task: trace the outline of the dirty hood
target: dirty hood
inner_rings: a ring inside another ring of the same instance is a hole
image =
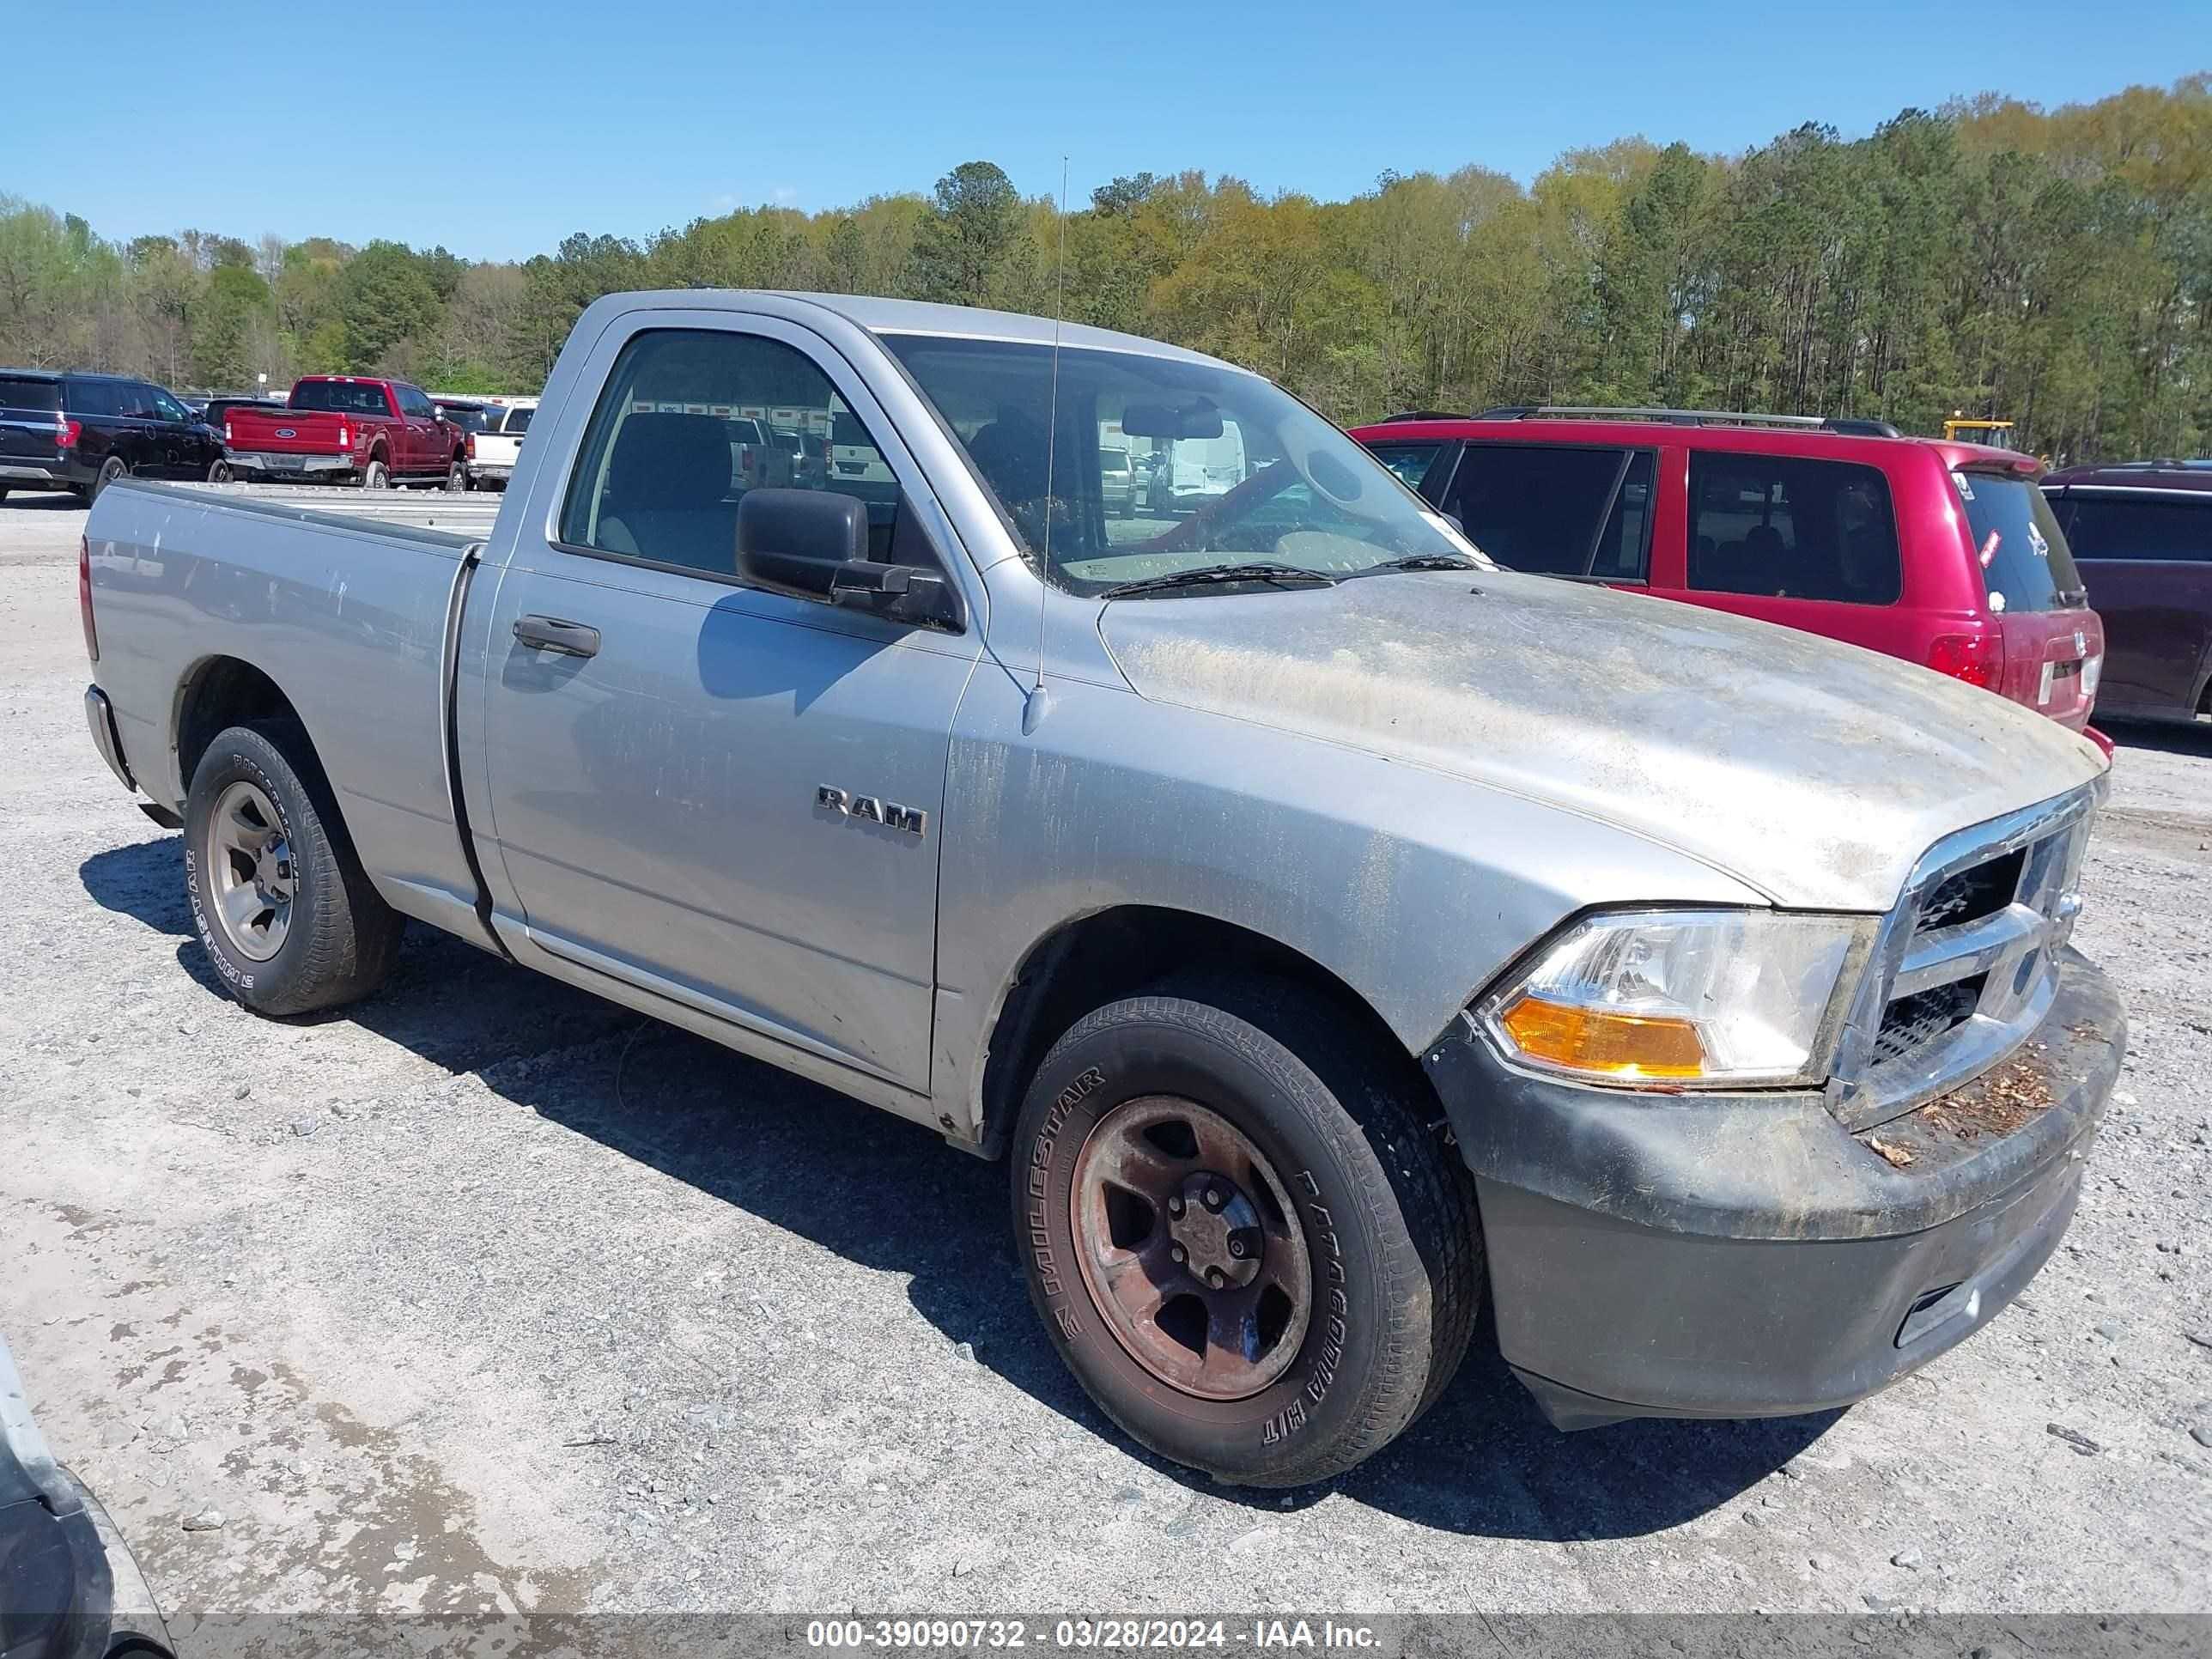
[[[1099,617],[1101,635],[1138,694],[1397,759],[1604,821],[1697,857],[1789,906],[1868,910],[1888,908],[1919,855],[1943,835],[2077,787],[2104,769],[2098,750],[2045,717],[1929,671],[1820,637],[1668,600],[1552,579],[1475,570],[1356,578],[1331,588],[1109,602]]]

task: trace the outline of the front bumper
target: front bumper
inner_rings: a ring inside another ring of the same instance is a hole
[[[234,471],[278,476],[349,474],[356,470],[356,461],[351,454],[333,455],[267,452],[230,451],[226,457]]]
[[[1638,1416],[1743,1418],[1826,1410],[1875,1393],[1960,1341],[2009,1302],[2053,1252],[2075,1211],[2087,1152],[2120,1067],[2125,1017],[2105,975],[2069,949],[2060,954],[2057,992],[2047,1018],[2004,1062],[2006,1097],[1992,1116],[1981,1085],[1971,1084],[1872,1130],[1846,1131],[1814,1092],[1637,1094],[1538,1079],[1510,1067],[1466,1021],[1425,1056],[1476,1184],[1502,1353],[1557,1425],[1577,1429]],[[1911,1159],[1896,1167],[1867,1145],[1873,1135]]]

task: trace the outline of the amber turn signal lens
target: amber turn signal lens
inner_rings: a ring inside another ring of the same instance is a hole
[[[1697,1079],[1705,1073],[1705,1054],[1694,1025],[1677,1018],[1640,1016],[1559,1004],[1523,994],[1505,1011],[1498,1023],[1524,1056],[1564,1068],[1610,1078]]]

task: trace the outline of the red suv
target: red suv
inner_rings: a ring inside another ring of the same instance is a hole
[[[1626,587],[1784,624],[1914,661],[1989,689],[2083,732],[2093,708],[2105,641],[2058,525],[2038,486],[2043,466],[2031,456],[1969,444],[1905,437],[1882,422],[1692,411],[1509,406],[1472,417],[1406,415],[1352,433],[1492,557],[1510,568]]]

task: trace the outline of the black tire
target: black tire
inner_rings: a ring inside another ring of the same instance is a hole
[[[0,502],[4,502],[9,493],[9,486],[0,484]]]
[[[218,459],[211,463],[207,474],[207,482],[218,484],[232,483],[234,475],[231,467],[227,459]]]
[[[444,484],[445,490],[450,493],[459,493],[466,490],[470,486],[465,461],[456,458],[450,465]]]
[[[112,483],[130,475],[130,468],[122,457],[112,454],[104,460],[94,481],[86,492],[86,501],[88,506]]]
[[[371,994],[386,976],[398,951],[404,921],[378,896],[361,866],[328,784],[299,725],[287,720],[226,728],[211,743],[193,772],[185,805],[184,833],[187,895],[196,931],[226,987],[240,1003],[266,1016],[288,1016],[339,1006]],[[210,821],[219,798],[237,784],[252,785],[271,804],[288,852],[292,895],[285,934],[272,955],[258,959],[235,945],[214,911],[217,882],[211,868]]]
[[[390,473],[385,462],[380,459],[372,459],[367,465],[361,476],[360,487],[365,489],[380,490],[391,487]]]
[[[1056,1349],[1097,1404],[1131,1436],[1162,1455],[1234,1483],[1282,1488],[1342,1474],[1388,1443],[1437,1398],[1463,1358],[1480,1303],[1483,1271],[1471,1180],[1442,1142],[1404,1060],[1347,1033],[1340,1009],[1296,985],[1216,980],[1176,981],[1087,1014],[1054,1044],[1030,1085],[1013,1138],[1012,1217],[1030,1295]],[[1115,1328],[1087,1279],[1073,1217],[1074,1173],[1093,1131],[1120,1105],[1160,1097],[1197,1102],[1238,1131],[1279,1174],[1312,1266],[1313,1303],[1293,1359],[1255,1392],[1240,1399],[1206,1398],[1181,1388],[1142,1361]]]

